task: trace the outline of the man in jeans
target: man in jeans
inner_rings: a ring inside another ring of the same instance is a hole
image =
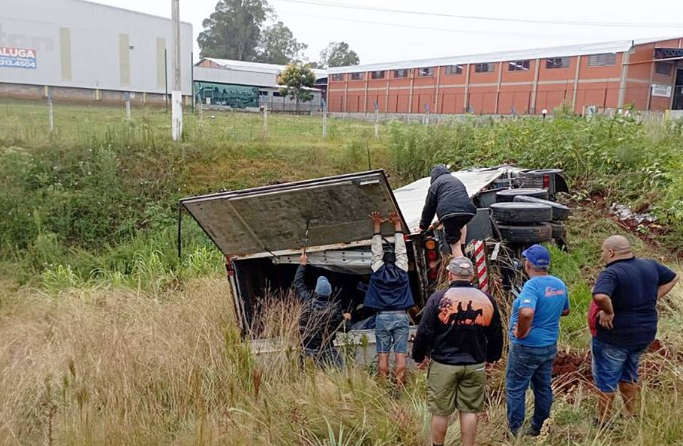
[[[593,290],[593,314],[589,316],[589,322],[597,321],[595,335],[592,340],[593,368],[594,381],[600,393],[598,412],[599,422],[604,423],[610,420],[613,401],[617,390],[621,393],[627,417],[633,416],[638,392],[638,368],[640,357],[655,338],[658,324],[657,301],[671,291],[679,279],[675,272],[653,260],[635,258],[630,244],[624,236],[611,236],[603,243],[601,259],[606,265],[597,280]]]
[[[374,233],[372,241],[372,261],[371,266],[373,273],[370,279],[369,287],[365,297],[364,306],[377,311],[375,332],[376,332],[378,360],[378,373],[381,378],[386,378],[389,372],[389,355],[393,346],[395,357],[395,374],[397,383],[402,386],[405,382],[405,375],[409,328],[409,319],[406,311],[415,305],[410,287],[408,273],[408,257],[400,220],[399,216],[395,213],[389,214],[389,220],[394,226],[394,248],[384,251],[382,242],[381,229],[381,224],[384,220],[378,212],[373,212],[371,216],[374,223]]]
[[[447,267],[450,284],[448,289],[436,292],[428,299],[413,346],[413,359],[423,368],[429,364],[427,383],[427,409],[432,413],[431,424],[432,445],[443,446],[447,431],[449,416],[459,410],[462,446],[474,446],[477,424],[477,414],[484,408],[486,378],[485,363],[493,363],[501,358],[503,336],[498,309],[492,297],[472,286],[474,267],[467,257],[455,257]]]
[[[530,383],[535,397],[534,413],[531,425],[526,434],[533,436],[538,436],[545,421],[549,416],[553,400],[551,381],[553,362],[557,352],[560,317],[569,314],[569,305],[567,288],[561,280],[548,274],[550,263],[550,252],[542,245],[533,245],[522,253],[524,258],[524,269],[530,278],[525,284],[519,297],[514,301],[510,323],[510,347],[506,375],[506,393],[508,425],[511,433],[516,436],[524,423],[525,413],[525,395]]]

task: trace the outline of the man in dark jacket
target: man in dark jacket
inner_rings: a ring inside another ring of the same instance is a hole
[[[466,243],[467,232],[466,225],[476,214],[477,210],[471,200],[463,183],[451,174],[450,170],[444,165],[438,165],[431,171],[431,183],[423,210],[420,225],[422,231],[428,230],[431,225],[435,215],[436,215],[444,227],[446,241],[451,247],[452,254],[456,257],[463,256],[462,246]]]
[[[397,383],[401,385],[405,384],[405,376],[409,329],[409,318],[406,311],[415,305],[410,287],[408,272],[408,257],[400,219],[396,213],[390,213],[389,220],[394,224],[394,250],[384,251],[380,229],[383,218],[378,212],[373,212],[371,216],[374,223],[374,233],[372,241],[372,262],[371,267],[373,272],[363,306],[377,311],[375,332],[377,341],[378,365],[378,373],[381,378],[385,378],[389,371],[389,355],[393,346],[395,357],[395,374]]]
[[[332,297],[332,288],[326,277],[322,276],[318,277],[315,289],[311,291],[305,284],[308,256],[302,251],[299,265],[292,285],[303,305],[299,323],[299,330],[302,340],[303,353],[305,358],[313,358],[318,365],[342,367],[343,363],[342,359],[333,343],[337,332],[344,319],[349,319],[351,315],[343,314],[341,304]]]
[[[414,360],[423,368],[429,364],[427,383],[427,406],[432,415],[431,424],[432,442],[434,446],[443,446],[448,426],[449,416],[458,409],[460,418],[461,438],[463,446],[474,446],[477,423],[477,415],[484,407],[486,375],[485,365],[499,360],[502,352],[503,336],[499,312],[493,298],[471,285],[474,275],[473,263],[467,257],[455,257],[448,266],[450,284],[448,289],[434,293],[428,300],[414,341],[412,355]]]

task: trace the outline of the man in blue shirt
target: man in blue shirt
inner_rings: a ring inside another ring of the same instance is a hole
[[[611,236],[603,243],[601,259],[606,265],[597,280],[593,290],[593,301],[599,309],[596,336],[592,339],[593,375],[596,386],[600,392],[599,405],[599,421],[603,423],[610,420],[613,401],[618,388],[624,402],[624,408],[627,416],[633,416],[638,390],[637,381],[640,356],[655,338],[657,330],[658,316],[656,307],[658,299],[670,292],[678,280],[678,276],[668,268],[653,260],[635,258],[627,238],[620,236]]]
[[[549,417],[553,399],[551,381],[553,361],[556,356],[560,317],[569,314],[569,305],[567,288],[561,280],[548,274],[550,263],[550,252],[542,245],[533,245],[522,253],[524,260],[524,269],[530,278],[525,284],[519,297],[514,301],[510,323],[510,347],[506,375],[506,393],[508,425],[512,434],[516,436],[524,423],[525,411],[525,395],[530,383],[534,394],[535,402],[534,413],[531,426],[527,435],[538,436],[545,420]]]

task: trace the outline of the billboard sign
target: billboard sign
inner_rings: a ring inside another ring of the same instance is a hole
[[[31,69],[37,69],[37,51],[33,49],[28,49],[8,47],[0,47],[0,67],[9,67]]]

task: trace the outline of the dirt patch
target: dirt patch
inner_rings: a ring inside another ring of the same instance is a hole
[[[559,352],[556,357],[553,363],[553,375],[554,381],[553,385],[557,392],[567,394],[571,393],[581,384],[587,384],[592,387],[593,380],[591,370],[591,356],[589,351],[582,353],[577,353]]]

